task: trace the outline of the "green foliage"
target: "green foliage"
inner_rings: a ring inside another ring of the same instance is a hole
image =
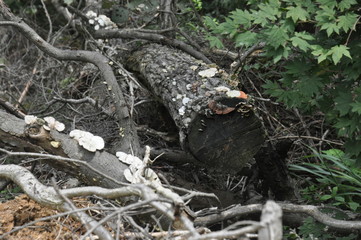
[[[196,10],[198,10],[198,11],[202,9],[202,0],[192,0],[192,1],[194,5]]]
[[[7,200],[14,199],[14,196],[18,194],[19,193],[23,193],[23,191],[20,187],[16,186],[16,187],[10,189],[10,188],[0,191],[0,198],[5,199],[3,200]]]
[[[348,236],[340,237],[334,236],[334,234],[330,232],[328,232],[328,229],[325,225],[315,221],[313,218],[309,217],[304,220],[304,224],[298,228],[298,234],[303,237],[300,239],[307,240],[321,239],[326,240],[354,240],[358,238],[355,234],[351,234]]]
[[[361,160],[361,150],[359,146],[361,140],[361,88],[359,81],[361,74],[361,37],[357,32],[360,20],[359,11],[361,4],[354,0],[314,0],[277,0],[259,1],[247,0],[248,6],[232,11],[223,21],[219,23],[210,17],[205,17],[204,22],[212,32],[207,38],[212,47],[222,48],[225,41],[231,39],[235,47],[249,47],[259,43],[266,43],[263,51],[269,62],[275,64],[281,75],[267,76],[264,86],[267,93],[290,108],[295,108],[311,113],[317,111],[323,112],[328,122],[335,127],[339,136],[346,139],[345,150]]]
[[[76,79],[72,77],[68,77],[64,78],[64,79],[60,81],[60,86],[62,89],[68,87],[68,85],[74,82],[75,82]]]
[[[319,153],[315,151],[312,157],[316,157],[319,159],[319,163],[304,163],[301,165],[291,165],[290,170],[299,171],[310,174],[314,177],[316,182],[311,181],[310,185],[301,191],[305,199],[314,203],[325,203],[348,208],[353,211],[361,212],[361,169],[356,166],[356,161],[350,158],[339,149],[332,149]],[[320,196],[319,198],[315,198],[315,196]]]

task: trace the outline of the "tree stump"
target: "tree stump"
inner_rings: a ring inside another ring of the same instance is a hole
[[[208,65],[180,51],[156,44],[150,44],[144,46],[133,53],[127,61],[127,67],[138,74],[138,76],[144,83],[165,106],[168,110],[179,130],[180,142],[183,149],[193,155],[196,159],[212,169],[218,169],[238,171],[254,156],[264,142],[264,131],[260,120],[254,112],[252,100],[239,91],[230,91],[231,86],[227,83],[230,79],[227,73],[216,66]]]

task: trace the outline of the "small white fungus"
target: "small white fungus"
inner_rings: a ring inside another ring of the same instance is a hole
[[[185,105],[190,101],[190,98],[186,97],[182,99],[182,104]]]
[[[227,87],[223,86],[221,86],[213,88],[218,92],[228,92],[231,90]]]
[[[48,130],[48,131],[52,129],[52,130],[56,130],[60,132],[64,130],[65,129],[65,125],[62,123],[58,121],[56,121],[54,117],[48,116],[50,117],[45,117],[44,120],[46,121],[47,125],[43,125],[44,129]]]
[[[87,12],[86,15],[88,18],[95,18],[97,15],[95,12],[90,10],[90,11]]]
[[[32,115],[26,115],[24,118],[26,124],[32,124],[36,123],[36,122],[38,118],[36,116]]]
[[[97,151],[95,150],[100,150],[104,148],[105,144],[104,140],[100,137],[98,136],[94,136],[92,133],[80,130],[72,130],[69,135],[75,139],[77,142],[78,140],[79,145],[83,147],[87,150],[93,152]]]
[[[241,94],[239,90],[230,90],[232,91],[229,91],[225,94],[229,97],[234,98],[238,98],[242,95]]]
[[[208,69],[198,72],[198,76],[199,75],[203,78],[207,78],[215,76],[218,72],[217,68],[212,68]]]
[[[178,111],[181,116],[183,116],[185,113],[185,106],[182,106]]]

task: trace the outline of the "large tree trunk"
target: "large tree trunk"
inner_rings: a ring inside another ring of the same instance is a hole
[[[249,98],[245,100],[233,97],[228,97],[224,89],[216,88],[221,86],[231,88],[227,83],[228,77],[225,72],[205,64],[182,52],[163,46],[155,44],[149,44],[133,53],[128,62],[128,67],[139,74],[139,76],[151,90],[157,98],[161,100],[168,110],[179,130],[181,144],[184,150],[188,151],[197,159],[211,168],[231,170],[238,171],[248,162],[259,149],[264,141],[264,134],[261,122],[254,112]],[[214,72],[215,76],[205,76],[203,71],[209,69]]]

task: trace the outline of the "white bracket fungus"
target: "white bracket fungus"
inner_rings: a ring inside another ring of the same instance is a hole
[[[42,126],[45,127],[43,128],[49,131],[52,129],[56,130],[60,132],[64,130],[65,129],[65,125],[62,123],[58,121],[56,121],[54,117],[45,117],[44,120],[46,121],[47,125]]]
[[[92,133],[80,130],[72,130],[69,135],[75,139],[79,144],[79,145],[83,147],[87,150],[91,152],[95,152],[96,150],[100,150],[104,148],[105,144],[103,139],[102,138],[98,136],[94,136]]]
[[[214,88],[217,92],[228,92],[231,90],[227,87],[223,86],[219,86]]]
[[[199,75],[203,78],[209,78],[215,76],[218,72],[217,68],[212,68],[208,69],[198,72],[198,76]]]
[[[155,183],[161,185],[161,183],[156,173],[151,169],[147,167],[147,163],[136,157],[130,154],[127,154],[123,152],[117,152],[116,155],[120,161],[130,166],[130,167],[124,170],[124,176],[126,180],[132,183],[143,183],[144,179]]]
[[[97,30],[101,29],[99,28],[110,29],[116,29],[117,27],[117,25],[113,22],[112,22],[110,18],[104,15],[99,15],[98,17],[96,13],[92,11],[88,11],[86,14],[86,16],[90,19],[88,20],[89,24],[94,25],[94,29]]]
[[[48,131],[52,130],[56,130],[60,132],[64,130],[65,129],[65,125],[64,124],[60,122],[55,120],[55,118],[50,116],[43,119],[37,117],[33,115],[26,115],[24,118],[24,120],[27,125],[34,124],[42,125],[44,129]]]
[[[227,97],[234,98],[239,98],[246,99],[248,98],[247,94],[242,91],[238,90],[231,90],[227,87],[223,86],[221,86],[213,88],[218,92],[222,93],[222,92],[226,93]]]
[[[32,115],[26,115],[24,118],[25,122],[27,125],[34,124],[36,123],[38,118],[36,116]]]

